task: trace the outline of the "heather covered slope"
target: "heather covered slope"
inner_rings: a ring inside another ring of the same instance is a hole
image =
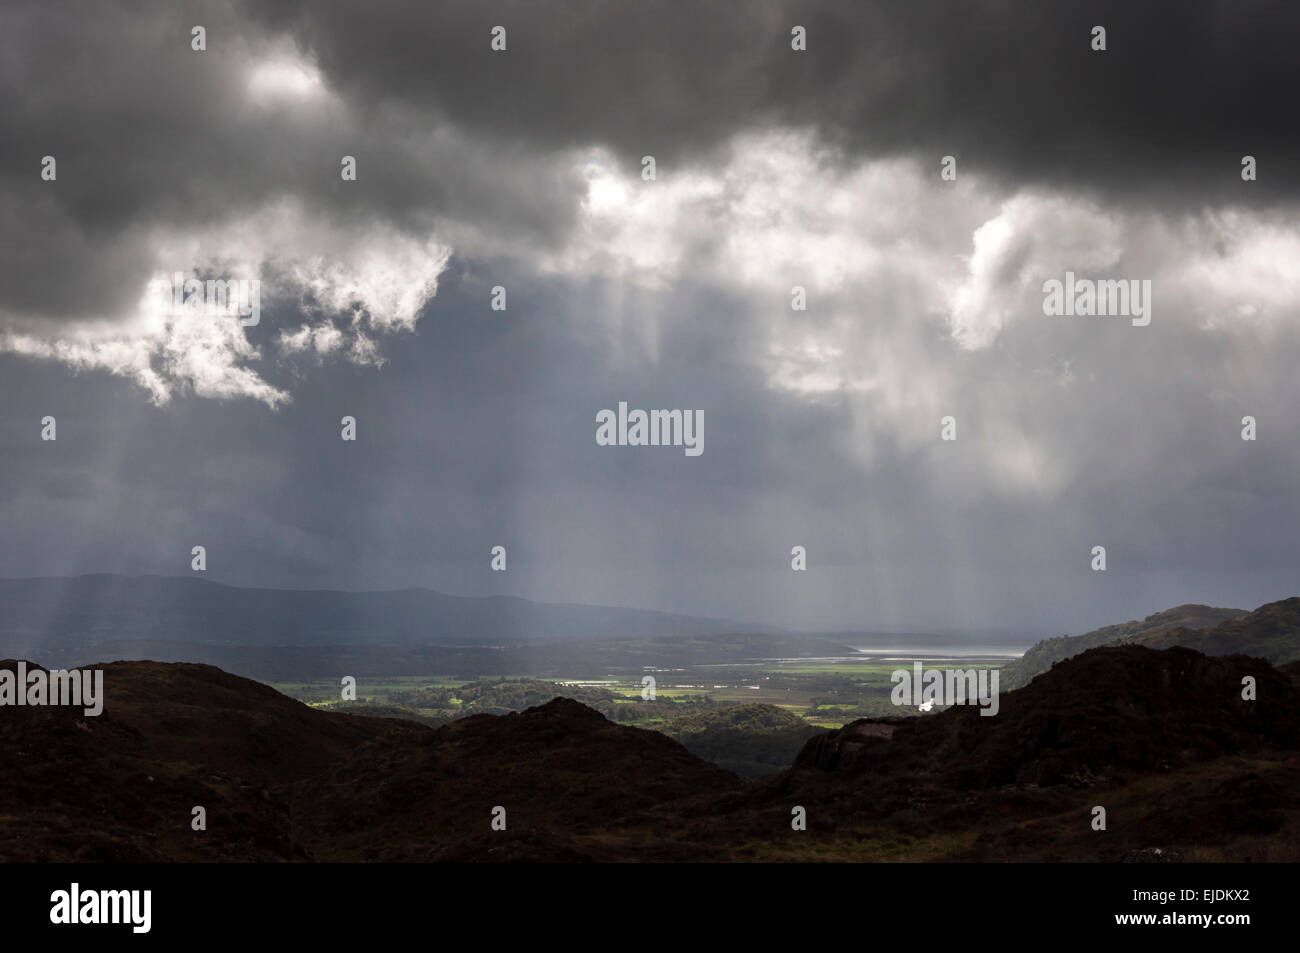
[[[604,849],[599,838],[606,832],[645,823],[644,813],[666,805],[740,788],[740,778],[691,754],[678,743],[657,732],[616,725],[592,709],[569,699],[557,698],[541,706],[505,715],[474,715],[396,747],[386,737],[364,746],[332,771],[295,788],[292,795],[315,856],[325,859],[402,860],[489,860],[491,850],[505,849],[512,859],[646,859],[648,843],[624,845],[621,852]],[[508,837],[490,829],[492,809],[505,807]]]
[[[801,748],[810,738],[820,734],[825,730],[811,725],[794,713],[770,704],[732,705],[677,717],[657,729],[680,742],[692,753],[748,778],[758,778],[788,768]]]
[[[274,793],[280,785],[348,758],[355,747],[382,731],[406,732],[417,726],[319,713],[262,685],[204,665],[117,661],[104,666],[104,712],[86,718],[81,707],[0,707],[0,860],[292,860],[306,857],[294,838],[289,806]],[[208,831],[201,833],[191,830],[191,811],[196,804],[207,808]],[[15,661],[2,661],[0,668],[16,669]]]
[[[1158,652],[1134,645],[1099,648],[1059,664],[1024,688],[1002,696],[999,715],[985,718],[977,706],[954,707],[928,718],[863,719],[808,741],[795,766],[871,776],[875,780],[892,774],[933,775],[959,789],[1020,785],[1091,784],[1137,770],[1160,770],[1252,749],[1294,750],[1300,743],[1300,697],[1290,679],[1264,660],[1237,655],[1214,658],[1179,646]],[[1255,679],[1256,700],[1243,699],[1243,677]]]
[[[1076,636],[1063,636],[1041,641],[1029,648],[1021,658],[1001,668],[1001,690],[1006,691],[1021,687],[1056,663],[1102,645],[1136,642],[1143,645],[1142,638],[1170,629],[1197,630],[1211,627],[1249,614],[1246,610],[1219,608],[1196,604],[1187,604],[1153,614],[1141,620],[1107,626]]]
[[[516,714],[471,716],[437,728],[412,722],[313,710],[262,685],[203,665],[123,661],[105,666],[105,710],[97,719],[70,708],[0,707],[0,860],[259,860],[535,861],[576,860],[1120,860],[1153,857],[1220,860],[1300,860],[1300,692],[1293,678],[1262,659],[1125,645],[1096,649],[1066,660],[1018,691],[1005,693],[994,718],[960,705],[932,715],[863,720],[808,740],[791,768],[748,783],[657,732],[617,725],[580,703],[562,698]],[[191,830],[191,808],[207,807],[207,831]],[[1105,833],[1089,826],[1096,805],[1109,811]],[[770,712],[732,712],[737,730],[750,714],[769,727]],[[793,808],[807,811],[807,831],[791,830]],[[1240,697],[1245,675],[1256,679],[1257,701]],[[506,808],[506,831],[491,829],[492,810]]]
[[[556,859],[567,855],[558,847],[572,832],[613,826],[647,808],[739,787],[741,779],[694,756],[663,734],[613,724],[584,705],[563,698],[515,715],[470,717],[438,729],[403,720],[316,711],[263,685],[208,666],[184,663],[118,662],[104,665],[104,712],[87,718],[79,707],[0,707],[0,860],[196,860],[419,859],[465,854],[490,827],[490,808],[507,808],[508,832],[486,846],[514,845],[511,859]],[[207,808],[208,830],[192,831],[190,813],[195,804]]]
[[[955,707],[924,718],[863,719],[808,741],[792,771],[761,782],[743,796],[752,811],[742,828],[752,835],[777,823],[782,805],[799,804],[807,809],[809,829],[831,854],[862,859],[1112,861],[1144,858],[1143,852],[1159,846],[1165,857],[1208,860],[1300,860],[1300,694],[1291,678],[1265,661],[1241,656],[1211,657],[1183,648],[1156,651],[1136,646],[1098,648],[1056,665],[1025,688],[1003,695],[998,716],[982,718],[975,707]],[[1108,829],[1093,831],[1091,822],[1096,805],[1108,810]],[[1241,678],[1256,678],[1257,701],[1243,700]]]
[[[1241,652],[1266,658],[1277,666],[1300,660],[1300,596],[1267,604],[1250,613],[1215,626],[1192,631],[1180,628],[1149,633],[1136,641],[1153,648],[1163,648],[1173,645],[1182,645],[1210,655],[1223,655]]]

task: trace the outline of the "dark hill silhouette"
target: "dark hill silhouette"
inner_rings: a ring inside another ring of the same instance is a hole
[[[321,834],[308,838],[315,855],[323,859],[408,860],[470,859],[482,847],[496,847],[489,824],[491,810],[500,804],[507,810],[507,831],[517,831],[535,859],[653,859],[655,855],[636,848],[630,857],[602,847],[599,837],[607,831],[646,823],[645,814],[662,806],[739,788],[738,777],[693,755],[676,742],[657,732],[616,725],[597,712],[573,700],[558,698],[543,705],[507,715],[476,715],[454,721],[405,751],[394,751],[389,739],[364,747],[332,773],[301,785],[294,795],[304,827]],[[356,824],[358,815],[369,819],[363,827]]]
[[[954,707],[933,715],[863,720],[809,740],[792,768],[748,784],[659,733],[617,725],[577,702],[561,698],[517,714],[471,716],[437,728],[409,721],[314,710],[261,685],[204,665],[125,661],[104,666],[105,712],[95,719],[69,708],[0,707],[0,860],[738,860],[961,859],[1114,860],[1151,858],[1296,860],[1300,815],[1300,694],[1293,679],[1261,659],[1122,646],[1096,649],[1062,662],[1022,689],[1002,695],[999,715],[982,718],[977,707]],[[1110,812],[1104,836],[1088,824],[1095,804]],[[191,807],[207,808],[207,831],[191,830]],[[491,811],[500,804],[507,811],[507,830],[491,830]],[[1242,676],[1256,678],[1257,701],[1241,700]],[[807,831],[791,830],[791,810],[806,809]]]
[[[1161,855],[1203,860],[1300,860],[1300,749],[1300,696],[1292,679],[1263,660],[1243,656],[1209,657],[1183,647],[1157,651],[1137,646],[1100,647],[1058,664],[1024,688],[1002,695],[1000,715],[982,718],[977,707],[953,707],[933,716],[860,720],[808,741],[791,771],[760,782],[743,796],[750,813],[734,811],[733,839],[772,829],[795,803],[807,809],[809,830],[837,844],[845,857],[966,860],[1141,860],[1159,846]],[[1092,809],[1099,804],[1110,812],[1105,836],[1091,828]],[[1256,678],[1258,699],[1252,703],[1241,698],[1243,675]]]
[[[512,859],[562,859],[576,855],[562,847],[572,832],[614,825],[651,807],[739,787],[741,779],[698,758],[662,734],[613,724],[587,706],[562,698],[511,716],[476,715],[437,729],[407,721],[316,711],[267,686],[201,664],[116,661],[104,668],[104,711],[87,718],[79,707],[0,707],[0,759],[7,783],[0,785],[0,860],[157,860],[430,859],[473,851],[480,834],[490,834],[490,808],[506,806],[509,837],[483,842]],[[191,831],[191,807],[207,808],[208,831]],[[590,844],[584,856],[601,854]]]
[[[305,858],[293,837],[289,808],[271,789],[344,760],[379,731],[406,732],[408,723],[371,720],[318,712],[265,686],[205,665],[118,661],[103,666],[105,703],[101,715],[85,718],[82,708],[14,706],[0,707],[0,764],[5,765],[5,783],[0,785],[0,860],[276,860]],[[204,835],[190,830],[192,806],[205,806],[211,820]],[[16,661],[3,661],[0,668],[15,669]]]
[[[1213,658],[1180,646],[1159,652],[1136,646],[1101,647],[1057,664],[1023,689],[1003,695],[998,716],[984,717],[977,706],[955,706],[929,718],[862,719],[808,741],[795,765],[852,773],[936,774],[958,787],[990,787],[1016,783],[1044,786],[1063,783],[1084,785],[1125,770],[1166,769],[1177,763],[1203,760],[1261,745],[1293,750],[1300,741],[1300,698],[1289,678],[1264,660],[1237,655]],[[1242,677],[1255,678],[1257,700],[1242,699]]]

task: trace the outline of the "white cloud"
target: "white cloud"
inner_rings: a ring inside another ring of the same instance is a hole
[[[58,361],[79,369],[102,370],[135,380],[160,405],[180,392],[216,399],[251,398],[274,408],[290,400],[290,393],[266,381],[256,366],[263,357],[237,317],[173,312],[148,283],[158,274],[261,280],[261,308],[296,313],[297,326],[282,329],[275,344],[286,356],[304,352],[366,364],[382,364],[380,341],[388,335],[413,331],[423,304],[436,293],[438,277],[446,266],[451,250],[434,240],[414,238],[383,224],[358,222],[339,223],[311,213],[297,200],[286,200],[252,214],[193,230],[158,228],[144,242],[154,250],[151,261],[141,264],[141,299],[128,313],[87,315],[73,322],[24,322],[10,315],[9,330],[0,340],[0,349],[39,359]]]
[[[1050,278],[1062,279],[1068,269],[1080,274],[1116,265],[1121,251],[1121,223],[1094,205],[1069,198],[1019,194],[1003,204],[997,216],[981,224],[972,235],[974,251],[969,260],[968,275],[952,297],[950,324],[954,340],[963,348],[974,350],[989,347],[1011,321],[1041,315],[1042,282]]]
[[[933,479],[960,494],[963,482],[1047,498],[1069,486],[1086,456],[1079,443],[1012,411],[1028,404],[1049,414],[1098,384],[1098,374],[1149,374],[1149,367],[1124,369],[1128,354],[1115,352],[1114,326],[1044,316],[1042,283],[1067,272],[1154,280],[1158,334],[1197,334],[1246,321],[1283,320],[1295,334],[1300,273],[1300,230],[1291,222],[1267,222],[1248,212],[1186,217],[1170,224],[1153,211],[1109,208],[1079,196],[1038,190],[1002,195],[968,174],[957,183],[942,183],[937,170],[908,160],[876,159],[847,167],[828,160],[809,135],[781,132],[738,137],[722,160],[684,169],[660,168],[657,182],[645,182],[601,152],[581,159],[590,190],[568,244],[537,252],[538,267],[570,278],[611,282],[608,311],[589,318],[609,336],[618,354],[641,345],[639,361],[657,361],[665,338],[711,316],[645,305],[646,297],[621,294],[620,287],[659,292],[689,280],[742,300],[748,316],[726,359],[756,365],[774,390],[795,399],[844,402],[853,412],[844,440],[845,455],[868,469],[882,446],[930,454],[943,415],[955,414],[971,448],[958,478],[947,471],[953,455],[930,455]],[[792,286],[807,287],[808,311],[791,311]],[[1165,336],[1163,346],[1196,348]]]
[[[1261,221],[1240,210],[1227,209],[1183,229],[1183,244],[1196,243],[1166,280],[1184,291],[1206,330],[1216,331],[1239,327],[1244,319],[1251,327],[1273,328],[1280,323],[1294,325],[1300,313],[1300,231],[1294,222]]]
[[[278,58],[265,61],[256,66],[248,73],[247,92],[250,100],[259,105],[266,106],[277,103],[294,102],[320,97],[324,92],[321,74],[313,63],[290,55],[283,55]]]

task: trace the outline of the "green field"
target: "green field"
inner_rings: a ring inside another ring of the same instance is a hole
[[[694,666],[672,671],[655,671],[656,697],[652,702],[641,700],[643,670],[616,669],[599,679],[567,677],[561,672],[544,677],[517,675],[470,680],[442,675],[359,678],[356,687],[356,705],[384,706],[361,713],[392,714],[444,720],[483,711],[497,713],[542,703],[553,695],[576,698],[621,723],[652,726],[703,708],[741,704],[766,703],[796,714],[808,724],[832,729],[859,718],[918,714],[917,710],[895,707],[890,700],[891,673],[907,663],[808,660]],[[315,707],[340,706],[341,686],[325,681],[290,681],[269,683],[279,691]],[[998,662],[968,660],[949,664],[965,667],[997,667]]]

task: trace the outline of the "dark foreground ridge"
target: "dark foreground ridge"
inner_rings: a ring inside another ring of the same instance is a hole
[[[1127,645],[1095,649],[1061,662],[1023,688],[1003,695],[998,716],[982,718],[977,707],[955,707],[931,716],[862,720],[810,739],[791,769],[752,783],[703,760],[661,733],[613,724],[592,709],[566,698],[510,715],[476,715],[436,728],[412,722],[314,710],[265,686],[202,664],[118,661],[104,666],[104,713],[86,718],[80,708],[0,706],[0,860],[506,861],[587,860],[1300,860],[1300,697],[1292,676],[1261,659]],[[206,808],[207,830],[191,829],[193,807]],[[1242,700],[1244,676],[1255,678],[1257,701]],[[793,808],[807,812],[807,830],[791,830]],[[1095,806],[1106,808],[1107,830],[1092,829]],[[506,830],[491,828],[495,807],[506,809]]]

